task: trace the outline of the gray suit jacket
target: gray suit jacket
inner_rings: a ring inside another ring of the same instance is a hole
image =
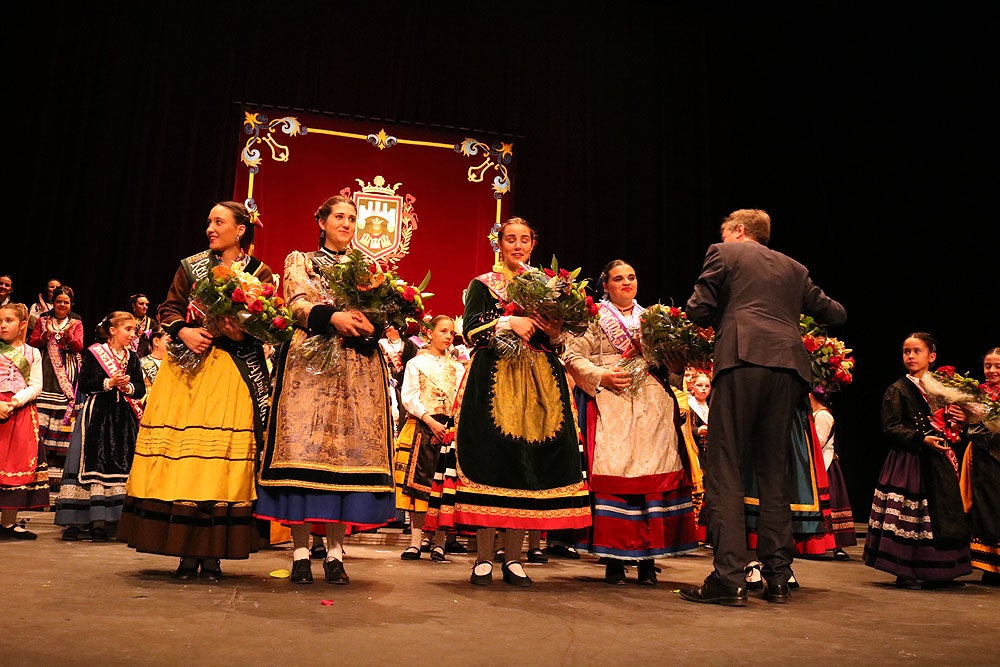
[[[700,326],[714,326],[716,333],[713,362],[715,373],[744,364],[794,370],[807,384],[811,384],[811,362],[798,330],[800,314],[810,315],[821,325],[837,326],[846,322],[846,311],[840,303],[830,298],[812,282],[806,267],[789,257],[756,242],[713,243],[708,249],[701,274],[685,307],[689,319]]]

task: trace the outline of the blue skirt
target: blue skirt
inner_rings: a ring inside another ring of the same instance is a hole
[[[393,493],[313,491],[287,487],[266,487],[258,486],[255,517],[287,524],[343,522],[359,529],[379,526],[395,520],[395,501]]]

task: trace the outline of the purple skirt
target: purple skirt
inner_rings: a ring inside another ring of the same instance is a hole
[[[917,454],[893,449],[888,455],[879,477],[874,494],[863,558],[866,565],[900,577],[929,581],[946,581],[972,573],[968,543],[963,547],[941,546],[935,539],[928,499],[921,482],[921,465]]]
[[[832,529],[836,545],[840,548],[857,545],[856,532],[852,510],[847,490],[839,460],[834,459],[827,470],[830,498]]]

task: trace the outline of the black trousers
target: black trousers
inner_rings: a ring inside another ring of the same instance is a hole
[[[788,460],[790,455],[792,414],[809,388],[794,371],[754,366],[743,366],[721,371],[714,379],[710,400],[710,417],[705,474],[705,507],[709,539],[714,548],[715,573],[726,586],[745,586],[744,568],[750,559],[746,545],[743,475],[744,462],[752,463],[757,477],[760,500],[757,557],[761,562],[763,578],[770,584],[785,584],[790,577],[794,551],[788,491]]]

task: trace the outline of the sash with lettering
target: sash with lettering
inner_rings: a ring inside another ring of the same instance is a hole
[[[613,347],[624,357],[636,356],[638,352],[636,348],[634,339],[623,322],[619,313],[609,302],[603,300],[598,303],[601,313],[598,323],[601,329]],[[634,308],[638,310],[637,317],[644,309],[635,303]]]
[[[7,358],[12,364],[18,368],[24,378],[26,383],[29,381],[30,373],[30,364],[23,354],[18,350],[4,341],[0,341],[0,354]]]
[[[97,344],[95,343],[87,349],[95,357],[102,369],[110,378],[116,373],[127,374],[127,368],[123,368],[113,354],[108,344]],[[119,388],[118,390],[134,412],[140,422],[143,414],[143,409],[142,402],[125,394],[123,390]],[[141,378],[135,380],[135,382],[142,381]],[[133,354],[129,349],[128,356]]]

